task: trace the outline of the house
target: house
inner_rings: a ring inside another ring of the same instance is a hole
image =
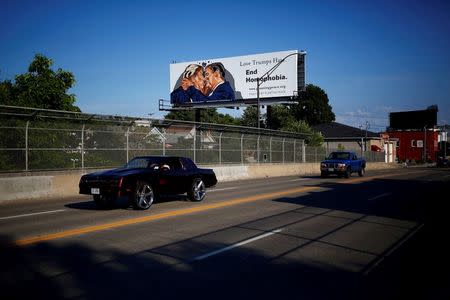
[[[211,149],[219,145],[218,144],[215,139],[211,130],[200,130],[196,131],[195,127],[191,125],[179,125],[175,126],[169,126],[164,130],[164,134],[166,141],[168,147],[174,147],[182,141],[189,143],[194,143],[194,138],[197,138],[197,142],[201,143],[201,149]]]
[[[372,150],[381,151],[383,148],[379,134],[374,132],[368,131],[336,122],[329,123],[321,124],[311,126],[313,130],[321,133],[324,138],[326,149],[337,149],[359,151],[368,151]]]
[[[310,126],[313,130],[321,133],[324,138],[324,145],[328,152],[339,150],[351,150],[361,154],[363,156],[365,152],[383,152],[385,155],[385,162],[394,162],[396,157],[395,148],[396,150],[396,139],[385,134],[383,135],[371,131],[350,126],[336,122],[328,123],[321,124]]]

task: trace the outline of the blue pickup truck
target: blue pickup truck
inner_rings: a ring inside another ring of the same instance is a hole
[[[325,160],[321,162],[320,171],[321,169],[321,177],[326,177],[331,174],[336,174],[340,177],[345,176],[343,177],[349,178],[352,174],[357,172],[360,177],[364,176],[365,172],[366,162],[363,158],[358,158],[355,152],[347,151],[340,151],[336,152],[332,152]]]

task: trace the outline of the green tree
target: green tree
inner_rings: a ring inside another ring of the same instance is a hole
[[[14,90],[14,86],[11,81],[7,80],[3,81],[0,81],[0,104],[9,105],[13,105],[13,98]]]
[[[292,108],[286,105],[272,105],[271,107],[270,122],[270,129],[277,130],[278,130],[296,121],[295,117],[294,117]]]
[[[294,115],[292,107],[285,105],[272,105],[271,122],[271,129],[280,130],[298,133],[305,134],[307,135],[306,142],[309,146],[318,146],[322,145],[323,141],[323,137],[320,133],[313,131],[306,121],[302,120],[297,120]]]
[[[240,121],[241,124],[240,125],[248,127],[257,127],[257,107],[253,106],[248,106],[244,111],[242,117]],[[262,117],[264,116],[263,114]]]
[[[318,132],[313,131],[309,125],[304,121],[300,120],[296,121],[293,121],[284,125],[280,130],[294,132],[298,133],[302,133],[307,135],[305,139],[306,144],[309,146],[320,146],[323,144],[324,140],[322,135]]]
[[[29,107],[49,109],[73,111],[81,111],[78,107],[74,105],[76,99],[74,94],[68,94],[68,90],[75,84],[75,77],[71,72],[62,70],[61,68],[55,71],[51,69],[54,61],[40,54],[36,54],[28,68],[28,72],[15,76],[15,82],[6,81],[0,82],[0,104]]]
[[[233,117],[227,114],[218,113],[216,109],[212,108],[206,109],[201,109],[200,116],[202,122],[219,124],[236,125],[240,125],[240,120]],[[195,110],[175,110],[168,113],[165,117],[165,119],[179,120],[188,121],[195,121]]]
[[[335,115],[332,111],[332,108],[329,104],[329,100],[327,95],[324,90],[317,86],[310,84],[306,86],[306,91],[299,93],[299,99],[298,104],[292,106],[294,116],[296,120],[303,120],[307,122],[310,126],[323,123],[329,123],[335,120]]]

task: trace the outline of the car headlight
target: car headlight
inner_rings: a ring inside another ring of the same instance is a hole
[[[346,166],[346,164],[344,163],[339,163],[338,162],[337,167],[341,168],[345,168]]]
[[[325,163],[321,163],[321,168],[326,168],[327,166],[327,164]]]

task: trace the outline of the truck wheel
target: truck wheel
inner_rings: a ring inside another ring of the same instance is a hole
[[[201,178],[198,178],[194,179],[188,192],[188,197],[191,201],[195,201],[197,202],[201,201],[205,198],[206,194],[206,188],[204,183],[202,179]]]
[[[115,201],[115,198],[111,196],[103,195],[94,195],[93,198],[98,208],[103,209],[107,209],[112,208]]]
[[[365,174],[365,168],[363,167],[358,171],[358,175],[361,177],[363,177]]]
[[[134,194],[130,196],[133,208],[140,210],[145,210],[149,208],[153,204],[155,197],[154,192],[152,187],[149,183],[142,181],[138,181],[136,184],[136,188]]]
[[[344,176],[346,177],[344,178],[350,178],[351,176],[352,170],[351,172],[351,167],[348,167],[345,172]]]

